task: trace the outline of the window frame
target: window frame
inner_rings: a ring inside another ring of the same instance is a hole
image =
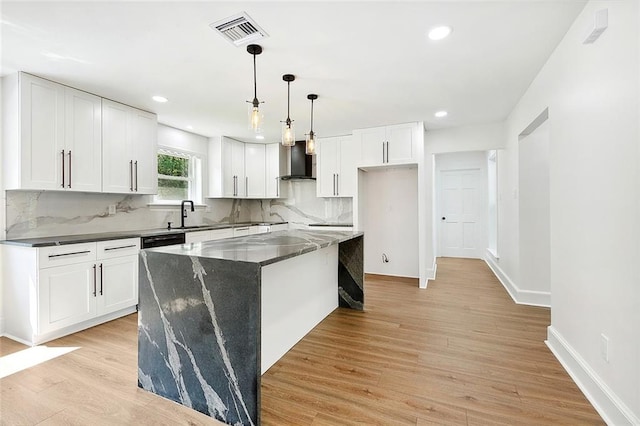
[[[191,151],[183,149],[165,146],[158,146],[155,156],[162,155],[167,155],[179,158],[184,158],[189,161],[189,165],[188,169],[189,173],[189,177],[170,176],[157,173],[157,180],[164,179],[171,180],[184,181],[188,182],[188,194],[187,199],[191,200],[198,205],[203,205],[204,201],[204,169],[205,159],[201,154]],[[153,196],[153,205],[180,205],[182,200],[176,200],[160,199],[159,193]]]

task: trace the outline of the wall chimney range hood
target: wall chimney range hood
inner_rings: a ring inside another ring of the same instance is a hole
[[[296,141],[295,145],[290,147],[290,155],[291,159],[290,164],[290,174],[279,178],[282,180],[316,180],[316,178],[312,176],[312,156],[305,153],[306,141]]]

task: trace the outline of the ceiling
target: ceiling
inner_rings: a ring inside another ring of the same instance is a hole
[[[247,127],[247,103],[253,96],[252,58],[244,46],[236,47],[210,28],[209,24],[245,10],[270,36],[257,42],[265,49],[257,58],[257,92],[265,116],[264,143],[280,140],[280,121],[286,119],[287,87],[281,76],[289,72],[297,77],[291,84],[291,117],[296,125],[298,141],[310,128],[310,104],[305,95],[315,92],[319,97],[314,104],[314,130],[319,137],[350,133],[352,129],[423,120],[427,129],[432,129],[501,121],[505,119],[584,6],[585,1],[567,0],[526,1],[476,1],[276,2],[206,1],[190,2],[142,1],[9,2],[2,0],[2,47],[1,76],[22,70],[146,110],[156,112],[161,123],[207,136],[224,135],[247,141],[256,141]],[[444,24],[454,27],[451,36],[437,43],[425,36],[431,27]],[[163,95],[170,100],[162,105],[150,100],[153,95]],[[437,110],[448,110],[449,116],[439,119],[433,116]]]

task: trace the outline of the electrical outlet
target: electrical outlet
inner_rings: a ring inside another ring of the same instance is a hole
[[[109,205],[108,208],[108,214],[111,215],[115,215],[116,213],[116,205]]]
[[[608,363],[609,361],[609,339],[606,335],[602,334],[601,333],[600,340],[600,350],[602,358]]]

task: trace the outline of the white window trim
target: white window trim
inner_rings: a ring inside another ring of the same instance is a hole
[[[200,176],[195,176],[188,178],[162,175],[158,174],[158,180],[160,177],[167,179],[189,181],[193,181],[192,188],[197,193],[188,195],[194,203],[196,209],[205,209],[204,196],[205,189],[204,185],[205,179],[205,163],[206,159],[202,154],[188,150],[175,148],[166,146],[159,146],[155,155],[162,154],[189,159],[191,163],[190,166],[190,171],[194,171],[199,167],[199,172]],[[171,207],[175,206],[180,207],[181,200],[160,200],[157,195],[153,195],[153,201],[147,205],[153,208]]]

